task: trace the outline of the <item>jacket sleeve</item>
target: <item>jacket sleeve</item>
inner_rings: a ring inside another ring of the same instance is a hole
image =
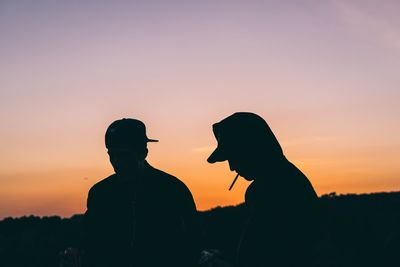
[[[188,188],[185,185],[181,191],[181,198],[179,201],[180,213],[180,217],[182,226],[183,236],[183,252],[182,254],[186,256],[186,261],[192,265],[190,266],[195,266],[199,259],[202,246],[200,240],[200,225],[199,218],[195,203],[192,195]]]
[[[96,210],[96,201],[95,192],[92,187],[88,194],[87,203],[87,209],[84,215],[84,251],[85,255],[84,258],[84,262],[85,266],[97,266],[96,260],[99,258],[96,256],[101,255],[101,242],[99,242],[101,239],[101,231],[99,223],[98,214]]]

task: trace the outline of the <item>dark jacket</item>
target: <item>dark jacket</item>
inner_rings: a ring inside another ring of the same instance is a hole
[[[246,267],[265,266],[284,267],[293,266],[311,266],[315,242],[319,232],[319,205],[318,198],[311,184],[303,173],[288,161],[284,159],[267,171],[259,175],[246,191],[245,202],[250,218],[246,223],[238,249],[237,266]]]
[[[146,161],[140,185],[133,185],[133,179],[127,181],[115,174],[95,184],[89,191],[85,216],[86,242],[86,266],[116,266],[120,267],[129,266],[192,266],[198,257],[197,238],[196,208],[191,194],[187,187],[179,179],[152,167]]]

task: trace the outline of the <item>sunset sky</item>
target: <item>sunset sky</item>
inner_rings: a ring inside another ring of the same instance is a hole
[[[1,123],[0,148],[0,218],[33,214],[69,216],[85,211],[87,191],[93,184],[113,173],[104,145],[104,132],[111,121],[125,117],[139,118],[146,123],[149,137],[159,139],[159,143],[149,143],[149,163],[180,178],[191,190],[199,210],[240,203],[248,183],[241,178],[230,193],[228,188],[235,174],[229,171],[228,163],[209,164],[205,161],[216,144],[210,125],[237,111],[252,111],[264,117],[278,138],[287,157],[307,175],[319,195],[331,192],[354,193],[400,190],[400,1],[341,0],[313,1],[214,1],[40,1],[0,0],[0,117]]]

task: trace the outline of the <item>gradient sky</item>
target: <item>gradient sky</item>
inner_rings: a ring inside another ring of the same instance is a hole
[[[227,189],[235,174],[230,172],[227,163],[208,165],[206,159],[216,143],[211,130],[211,125],[236,111],[250,111],[258,113],[266,119],[284,148],[286,156],[308,176],[319,195],[330,192],[351,193],[399,190],[400,166],[400,28],[400,1],[278,1],[39,1],[0,0],[0,118],[1,122],[0,155],[0,217],[32,214],[68,216],[84,212],[87,192],[93,184],[112,173],[103,142],[105,129],[113,120],[125,117],[139,118],[146,123],[149,137],[160,139],[159,143],[149,144],[149,163],[180,178],[191,190],[200,211],[219,205],[242,203],[247,183],[241,178],[231,193]]]

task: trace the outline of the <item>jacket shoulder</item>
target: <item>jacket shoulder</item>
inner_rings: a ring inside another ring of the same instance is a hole
[[[113,179],[114,181],[115,174],[113,174],[101,180],[92,186],[89,191],[89,194],[104,190],[104,189],[108,188],[110,184],[113,184]]]
[[[110,189],[114,183],[114,180],[115,174],[113,174],[101,180],[95,184],[91,187],[88,193],[87,200],[87,206],[88,208],[92,206],[92,204],[93,204],[104,197]]]
[[[159,188],[166,194],[171,197],[176,199],[177,201],[190,202],[192,206],[195,206],[192,194],[186,185],[178,178],[170,174],[155,168],[151,167],[152,168],[151,172],[151,176],[156,179],[156,181],[160,186]]]

